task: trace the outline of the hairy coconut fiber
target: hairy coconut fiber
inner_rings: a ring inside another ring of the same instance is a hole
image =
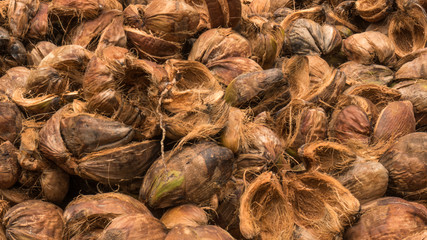
[[[360,158],[355,161],[347,168],[345,172],[335,177],[339,182],[353,194],[353,196],[357,198],[361,204],[377,199],[383,196],[386,192],[389,180],[389,175],[387,169],[380,163],[376,161],[372,161],[366,160]]]
[[[113,219],[110,224],[106,227],[99,238],[101,240],[161,240],[165,239],[167,231],[165,226],[157,219],[150,215],[138,213],[122,215]]]
[[[388,35],[390,39],[394,44],[396,49],[396,56],[402,57],[415,51],[424,48],[427,42],[427,15],[424,9],[418,4],[413,1],[403,1],[407,2],[401,7],[401,9],[392,14],[389,21]]]
[[[7,13],[9,22],[9,26],[11,30],[12,36],[19,38],[21,38],[25,36],[28,30],[30,20],[35,16],[40,4],[40,0],[9,0],[8,12]]]
[[[401,94],[397,90],[389,88],[385,86],[374,84],[362,84],[360,85],[356,85],[349,88],[344,91],[344,95],[352,95],[362,97],[372,102],[376,107],[378,112],[382,111],[390,102],[397,101],[401,98]],[[369,117],[369,112],[365,111]]]
[[[425,100],[427,97],[427,80],[422,80],[421,79],[414,81],[404,81],[397,84],[392,88],[397,89],[402,95],[401,100],[410,100],[414,107],[414,112],[417,124],[417,127],[422,128],[427,126],[427,103]]]
[[[205,211],[201,208],[195,205],[191,204],[185,204],[170,209],[163,214],[160,220],[169,230],[177,226],[184,226],[195,227],[208,224],[208,217]]]
[[[310,83],[314,84],[322,82],[322,77],[323,79],[324,75],[328,73],[328,71],[331,71],[332,69],[329,65],[324,59],[319,56],[315,55],[310,55],[312,56],[306,56],[308,60],[309,69],[309,73]]]
[[[42,59],[46,56],[57,47],[56,45],[50,42],[46,41],[39,41],[33,48],[29,54],[28,60],[30,65],[34,66],[38,66]]]
[[[251,46],[249,41],[241,35],[230,28],[219,28],[215,29],[211,29],[207,31],[200,35],[193,45],[187,60],[193,60],[198,61],[204,64],[208,64],[210,62],[231,57],[250,57],[252,53],[251,50]]]
[[[122,215],[131,214],[141,214],[151,216],[151,212],[147,209],[143,203],[127,195],[116,193],[101,193],[103,194],[91,195],[82,195],[70,202],[64,210],[64,217],[66,225],[66,236],[70,238],[77,235],[80,235],[98,228],[104,229],[113,219]]]
[[[248,73],[262,71],[262,67],[258,63],[251,59],[243,57],[232,57],[209,62],[206,65],[214,76],[215,76],[220,83],[226,86],[228,86],[232,81],[234,79],[240,75]]]
[[[0,160],[0,166],[1,170],[0,171],[1,175],[0,180],[0,188],[5,189],[12,187],[18,180],[19,176],[20,168],[18,162],[18,150],[8,141],[1,143],[0,148],[1,157]]]
[[[326,24],[322,26],[315,22],[311,20],[307,19],[298,19],[293,22],[286,30],[284,48],[294,54],[305,55],[325,55],[333,53],[335,50],[339,49],[341,45],[342,39],[337,29],[331,25]]]
[[[349,61],[341,65],[339,68],[346,76],[346,84],[350,86],[360,84],[373,84],[386,85],[390,83],[394,78],[394,72],[389,68],[385,66],[373,64],[367,65],[361,64],[353,61]]]
[[[205,9],[207,9],[209,20],[208,24],[211,28],[226,27],[236,27],[240,23],[242,12],[242,2],[237,0],[205,0],[206,5],[203,5],[204,10],[198,12],[202,12],[205,15]],[[203,18],[205,17],[201,16]]]
[[[174,227],[167,235],[165,240],[190,240],[194,239],[215,240],[232,240],[234,239],[228,232],[221,228],[217,226],[210,225],[193,227],[189,226],[181,226]]]
[[[392,66],[395,62],[395,47],[393,43],[390,38],[383,34],[379,32],[371,31],[355,34],[351,36],[343,41],[343,50],[349,60],[357,62],[363,64],[371,64],[375,63],[387,66]]]
[[[360,0],[356,1],[355,6],[357,12],[365,21],[372,22],[377,22],[385,18],[392,10],[393,1],[389,0],[379,0],[375,1],[365,0]]]
[[[396,101],[388,104],[381,112],[376,123],[373,133],[373,143],[386,142],[388,143],[392,140],[410,133],[415,132],[415,128],[416,124],[413,109],[413,104],[409,101]]]
[[[196,33],[200,18],[199,14],[195,8],[183,1],[177,0],[153,0],[145,7],[143,18],[145,30],[150,31],[156,35],[167,41],[182,42]]]
[[[346,230],[344,238],[351,240],[355,239],[360,240],[376,239],[380,240],[391,239],[403,239],[403,238],[424,230],[427,219],[427,209],[423,205],[413,202],[409,202],[399,198],[393,197],[384,197],[363,205],[360,218],[356,224]]]
[[[144,25],[143,23],[143,19],[142,17],[144,14],[145,5],[137,4],[130,4],[123,10],[124,24],[125,25],[130,26],[130,27],[142,30]]]
[[[15,104],[11,102],[5,102],[1,101],[0,104],[0,142],[10,141],[11,143],[15,143],[21,138],[19,138],[22,128],[23,115]]]
[[[7,70],[5,74],[0,78],[0,92],[5,94],[6,95],[10,98],[12,97],[15,90],[22,88],[24,88],[27,82],[30,71],[28,68],[24,67],[15,67]]]
[[[401,66],[395,74],[395,80],[402,80],[409,79],[407,80],[420,79],[427,79],[427,53],[425,53],[412,60],[407,62]]]
[[[6,229],[6,235],[8,239],[13,239],[58,240],[63,240],[64,226],[63,211],[57,206],[51,203],[45,202],[38,200],[29,200],[14,206],[8,210],[3,218],[3,222],[2,222]]]
[[[405,237],[404,240],[411,240],[426,239],[427,237],[427,229],[420,231],[410,235],[410,236]]]
[[[358,141],[361,143],[366,145],[369,144],[370,138],[372,132],[372,128],[370,120],[364,110],[360,107],[356,105],[348,105],[341,109],[337,109],[333,112],[328,128],[328,133],[329,137],[333,139],[343,143],[347,143],[353,141]]]
[[[380,157],[380,162],[386,167],[389,172],[389,190],[393,193],[403,197],[403,198],[417,200],[423,199],[423,200],[427,199],[427,179],[426,175],[427,169],[427,154],[426,147],[427,133],[422,132],[408,134],[398,139],[390,148],[387,152]]]
[[[123,10],[122,4],[116,0],[53,0],[49,6],[49,14],[57,16],[61,18],[68,17],[72,17],[76,16],[80,18],[87,19],[93,19],[100,15],[102,11],[110,10],[115,9],[119,10]]]
[[[200,63],[195,61],[177,60],[170,60],[166,62],[165,67],[168,74],[168,80],[157,83],[152,92],[151,96],[159,105],[156,111],[161,122],[160,127],[165,129],[167,138],[176,139],[181,139],[181,144],[192,139],[206,138],[214,135],[221,131],[225,125],[228,117],[229,106],[223,99],[224,93],[220,85],[207,67]]]
[[[40,177],[40,172],[29,171],[25,169],[22,169],[19,176],[18,182],[21,186],[22,187],[29,188],[37,186],[39,183],[38,181]]]
[[[40,67],[36,69],[31,70],[26,87],[27,90],[26,95],[35,97],[43,95],[47,93],[54,94],[61,94],[68,90],[69,84],[67,80],[65,75],[61,74],[59,71],[52,67],[48,66]]]
[[[139,199],[147,203],[154,208],[162,208],[187,203],[206,205],[210,198],[218,192],[221,187],[225,185],[231,175],[233,154],[231,150],[211,142],[205,142],[184,147],[179,151],[173,151],[165,153],[165,158],[160,157],[152,164],[145,176],[140,192]]]
[[[153,140],[145,140],[147,141],[132,143],[124,146],[100,151],[92,153],[80,159],[76,160],[78,166],[76,170],[77,174],[83,178],[90,179],[107,184],[111,183],[112,184],[131,180],[138,177],[142,177],[145,172],[150,166],[151,164],[158,155],[160,147],[159,141]]]

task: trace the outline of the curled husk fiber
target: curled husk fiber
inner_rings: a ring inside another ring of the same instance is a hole
[[[357,12],[365,21],[372,22],[377,22],[383,19],[388,15],[391,10],[393,3],[393,1],[389,0],[379,0],[375,1],[365,0],[360,0],[356,1],[355,6]]]
[[[29,54],[29,64],[34,66],[38,66],[42,59],[46,56],[57,47],[56,45],[50,42],[46,41],[39,41],[34,47]]]
[[[208,221],[208,217],[205,211],[199,207],[195,205],[191,204],[185,204],[170,209],[163,214],[160,220],[168,229],[172,229],[176,226],[181,225],[195,227],[203,225],[207,225]]]

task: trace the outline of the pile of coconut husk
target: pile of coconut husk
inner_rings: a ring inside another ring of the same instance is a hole
[[[417,0],[292,1],[286,0],[2,0],[0,7],[0,239],[102,240],[153,239],[165,240],[208,239],[316,240],[351,239],[423,239],[427,235],[427,1]]]

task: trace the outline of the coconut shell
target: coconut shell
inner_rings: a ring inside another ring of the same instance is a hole
[[[401,98],[401,94],[397,90],[389,88],[388,87],[375,84],[362,84],[360,85],[356,85],[349,88],[344,91],[344,94],[358,96],[367,99],[373,103],[379,112],[385,108],[389,103],[393,101],[397,101]],[[368,115],[369,116],[369,112],[366,112]]]
[[[104,228],[108,225],[110,221],[119,216],[129,214],[141,214],[151,216],[150,211],[146,208],[144,204],[133,198],[127,195],[116,193],[101,193],[103,194],[91,195],[82,195],[69,203],[64,211],[64,217],[66,225],[66,229],[67,237],[71,237],[91,231],[98,228]]]
[[[415,128],[416,124],[413,109],[413,104],[409,101],[398,101],[389,103],[381,112],[375,126],[373,133],[373,143],[384,142],[389,142],[392,140],[410,133],[415,132]]]
[[[49,24],[48,20],[48,16],[49,4],[45,2],[40,2],[40,4],[37,12],[34,17],[29,23],[29,27],[28,32],[26,36],[30,38],[36,39],[40,39],[40,40],[44,39],[48,32],[49,28],[48,24]]]
[[[20,88],[24,88],[27,82],[30,72],[29,68],[23,67],[15,67],[8,70],[7,70],[5,74],[0,78],[0,92],[4,93],[6,95],[10,98],[13,96],[14,91]]]
[[[360,0],[356,1],[355,6],[357,12],[365,21],[372,22],[377,22],[383,19],[388,15],[392,8],[392,1],[388,0],[371,1],[367,0]]]
[[[120,147],[99,151],[88,155],[78,160],[77,174],[83,178],[93,180],[107,184],[112,183],[112,184],[131,180],[137,177],[142,177],[145,172],[158,154],[160,146],[159,141],[148,140],[147,141],[139,142]]]
[[[208,217],[205,211],[199,207],[195,205],[190,204],[187,204],[172,208],[163,214],[160,220],[169,230],[179,225],[184,226],[195,227],[203,225],[207,225],[208,221]]]
[[[402,100],[410,100],[414,107],[414,112],[417,124],[417,127],[423,127],[427,126],[427,103],[425,100],[427,97],[427,80],[419,80],[415,81],[406,81],[399,83],[392,88],[398,90],[402,96]]]
[[[167,235],[165,240],[189,240],[193,239],[216,240],[232,240],[234,239],[228,232],[221,228],[217,226],[210,225],[204,226],[198,226],[194,227],[188,226],[181,226],[174,227]]]
[[[417,132],[408,134],[398,139],[385,154],[381,156],[380,161],[388,170],[390,179],[389,184],[389,190],[393,193],[408,199],[418,200],[421,199],[427,199],[427,180],[426,175],[427,167],[426,156],[427,158],[426,144],[427,134],[424,132]]]
[[[61,169],[57,167],[45,169],[41,175],[40,182],[43,196],[49,201],[54,202],[62,202],[66,196],[68,192],[69,186],[69,175]]]
[[[363,144],[369,144],[370,136],[372,132],[372,128],[371,123],[367,115],[363,109],[356,105],[349,105],[340,110],[334,111],[332,118],[329,124],[328,131],[329,137],[334,139],[340,142],[345,143],[351,141],[357,141]]]
[[[232,151],[226,148],[210,142],[205,142],[190,146],[184,147],[179,151],[172,155],[173,152],[166,152],[164,161],[161,157],[155,161],[147,172],[141,187],[139,198],[154,208],[163,208],[184,203],[205,204],[226,183],[231,174],[231,168],[233,156]]]
[[[22,125],[23,117],[20,111],[14,103],[10,102],[0,102],[0,139],[2,142],[7,141],[11,141],[9,142],[14,143],[19,140],[19,135],[22,129]]]
[[[218,28],[209,30],[200,35],[193,45],[187,60],[193,60],[198,61],[204,64],[222,59],[225,59],[231,57],[251,57],[251,49],[250,42],[245,38],[238,33],[229,28]]]
[[[423,230],[424,229],[427,216],[427,208],[418,203],[409,202],[399,198],[393,197],[384,197],[363,205],[361,212],[361,216],[358,222],[347,230],[343,238],[351,240],[356,239],[360,240],[369,239],[401,239]]]
[[[12,187],[17,181],[19,177],[20,168],[18,162],[18,151],[9,141],[5,141],[7,142],[4,142],[0,145],[1,159],[0,158],[1,172],[0,170],[1,175],[0,188],[5,189]]]
[[[394,73],[392,70],[385,66],[373,64],[367,65],[361,64],[353,61],[349,61],[341,65],[339,68],[346,76],[346,84],[350,86],[360,84],[373,84],[386,85],[390,83],[394,78]]]
[[[395,80],[404,80],[427,79],[427,62],[426,64],[427,58],[427,53],[423,54],[411,61],[409,61],[402,65],[396,73],[395,76]]]
[[[387,169],[380,163],[375,161],[369,161],[358,159],[349,167],[347,171],[336,177],[337,180],[353,194],[353,196],[357,198],[362,205],[370,201],[377,199],[381,197],[386,193],[387,187],[389,181]]]
[[[49,14],[55,15],[62,18],[65,17],[72,17],[77,16],[86,19],[93,19],[100,15],[102,11],[115,9],[119,10],[123,10],[123,7],[121,3],[115,0],[55,0],[50,3],[49,8]]]
[[[63,239],[64,229],[64,220],[62,216],[63,211],[57,206],[51,203],[45,202],[38,200],[30,200],[16,205],[8,210],[3,219],[3,224],[6,229],[6,235],[8,239],[34,239],[59,240]]]
[[[29,54],[29,64],[34,66],[38,66],[42,59],[46,56],[57,47],[56,45],[50,42],[46,41],[39,41],[34,47]]]
[[[166,235],[166,229],[164,225],[157,219],[149,215],[145,214],[126,214],[118,217],[112,220],[110,224],[105,228],[99,239],[104,240],[110,240],[114,239],[121,240],[133,239],[150,240],[163,240]]]
[[[40,4],[40,0],[10,0],[7,13],[9,22],[8,22],[13,36],[19,38],[23,38],[26,34],[28,30],[30,20],[35,16]]]
[[[395,62],[395,47],[392,41],[385,35],[379,32],[371,31],[360,33],[351,36],[343,41],[343,50],[348,59],[362,64],[371,64],[375,63],[387,66],[392,66]]]
[[[247,73],[253,72],[262,71],[262,67],[257,63],[255,61],[248,58],[240,57],[230,57],[232,58],[227,58],[215,61],[211,61],[206,65],[214,76],[217,78],[220,83],[226,86],[230,84],[232,80],[240,75]]]

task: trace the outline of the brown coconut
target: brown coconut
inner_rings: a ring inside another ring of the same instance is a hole
[[[34,47],[29,54],[29,64],[34,66],[38,66],[42,59],[46,56],[57,47],[56,45],[50,42],[46,41],[39,41]]]
[[[416,200],[423,199],[427,199],[427,180],[426,176],[427,168],[427,154],[426,147],[427,133],[423,132],[417,132],[408,134],[398,139],[390,148],[387,152],[380,157],[380,162],[386,167],[389,172],[389,190],[393,193],[403,197],[403,198]]]
[[[11,37],[7,50],[9,52],[10,56],[11,57],[6,57],[6,61],[11,61],[12,64],[17,66],[22,65],[26,65],[27,61],[27,55],[25,45],[17,38]]]
[[[371,31],[355,34],[351,36],[343,41],[343,50],[348,59],[362,64],[371,64],[375,63],[387,66],[392,66],[395,62],[395,47],[393,43],[390,38],[383,34],[379,32]]]
[[[108,240],[112,239],[123,240],[138,240],[136,239],[145,240],[161,240],[165,239],[167,230],[165,226],[157,219],[150,215],[138,213],[128,214],[124,215],[114,218],[108,226],[104,230],[99,238],[101,240]]]
[[[29,200],[16,205],[9,209],[6,213],[3,219],[3,224],[6,229],[6,235],[8,239],[40,239],[58,240],[63,239],[64,229],[64,219],[62,215],[63,211],[57,206],[51,203],[45,202],[38,200]]]
[[[4,75],[0,78],[0,92],[4,93],[6,95],[10,98],[12,97],[15,90],[22,88],[24,88],[27,83],[28,78],[30,73],[30,71],[28,68],[19,66],[21,67],[16,67],[8,69]]]
[[[366,21],[371,22],[377,22],[385,18],[391,10],[393,3],[393,1],[387,0],[369,1],[371,0],[360,0],[356,1],[355,6],[356,10],[361,17]]]
[[[392,70],[385,66],[373,64],[367,65],[362,64],[352,61],[350,61],[343,64],[339,67],[340,71],[344,72],[346,76],[346,84],[352,86],[352,85],[369,83],[370,84],[388,85],[394,78],[394,73]]]
[[[385,108],[390,102],[397,101],[401,98],[401,94],[397,90],[389,88],[388,87],[375,84],[362,84],[360,85],[356,85],[349,88],[344,91],[344,95],[352,95],[362,97],[368,100],[373,103],[379,112]],[[368,115],[369,117],[369,113],[365,110]],[[370,117],[370,120],[375,119]]]
[[[355,161],[349,166],[345,172],[335,177],[339,182],[353,194],[353,196],[357,198],[362,205],[370,201],[377,199],[381,197],[386,193],[389,180],[389,173],[385,167],[380,163],[376,161],[372,161],[366,160],[360,158]]]
[[[427,53],[425,53],[412,60],[405,63],[399,68],[395,75],[395,80],[404,80],[427,79]]]
[[[388,104],[381,112],[376,123],[373,133],[373,143],[386,142],[388,143],[392,140],[410,133],[415,132],[415,128],[416,124],[413,109],[413,104],[409,101],[396,101]]]
[[[344,238],[351,240],[356,239],[360,240],[375,239],[402,239],[425,229],[425,224],[427,217],[427,208],[418,203],[409,202],[399,198],[393,197],[384,197],[363,205],[361,212],[361,216],[357,223],[345,231]]]
[[[209,30],[200,35],[193,45],[187,60],[193,60],[198,61],[204,64],[214,61],[231,57],[247,57],[251,56],[251,48],[250,43],[248,40],[238,33],[229,28],[218,28]]]
[[[49,13],[57,16],[61,18],[77,16],[81,18],[88,19],[93,19],[100,15],[103,10],[113,10],[111,9],[123,10],[122,4],[116,0],[92,0],[88,1],[78,0],[55,0],[50,3],[49,8]]]
[[[234,239],[228,232],[221,228],[217,226],[210,225],[193,227],[189,226],[181,226],[174,227],[167,235],[165,240],[189,240],[193,239],[216,240],[232,240]]]
[[[242,5],[241,1],[235,0],[228,0],[224,1],[218,0],[208,0],[204,6],[203,4],[203,11],[198,11],[203,13],[203,14],[208,16],[209,24],[211,28],[226,27],[234,27],[238,25],[241,19],[242,11]],[[207,14],[205,13],[205,9],[207,9]],[[204,16],[200,17],[205,18]]]
[[[169,230],[179,225],[184,226],[195,227],[203,225],[207,225],[208,221],[208,217],[205,211],[201,208],[195,205],[189,204],[183,204],[185,205],[178,206],[170,209],[163,214],[160,220]]]
[[[124,19],[121,15],[120,17],[114,18],[111,22],[104,30],[100,36],[96,50],[96,52],[98,52],[105,48],[109,46],[113,46],[126,47],[127,43],[127,38],[124,29],[123,25]]]
[[[22,114],[15,104],[11,102],[0,102],[0,138],[1,142],[10,141],[11,143],[15,143],[19,140],[19,136],[22,129],[22,124],[23,118]]]
[[[427,80],[420,80],[422,79],[414,81],[404,81],[397,84],[392,88],[398,90],[402,96],[402,100],[410,100],[414,107],[414,112],[418,128],[422,128],[427,126],[427,103],[425,100],[427,97]]]
[[[103,194],[91,195],[82,195],[70,202],[64,210],[64,218],[66,225],[66,236],[69,237],[80,234],[99,228],[105,228],[110,222],[110,221],[119,216],[127,214],[141,214],[151,216],[151,212],[147,209],[143,203],[127,195],[116,193],[101,193]]]
[[[20,166],[24,169],[31,171],[35,171],[40,172],[48,168],[51,164],[47,159],[43,158],[39,151],[39,132],[42,127],[42,124],[32,121],[24,121],[24,126],[21,133],[21,143],[19,149],[20,151],[18,161]]]
[[[47,169],[44,169],[42,173],[40,178],[40,182],[42,190],[43,197],[49,201],[58,203],[63,201],[66,196],[68,192],[69,186],[69,175],[59,168],[55,166]]]
[[[231,170],[233,155],[232,151],[226,148],[211,142],[205,142],[184,147],[179,151],[173,151],[165,153],[165,158],[160,157],[153,163],[147,172],[140,190],[139,199],[147,203],[152,207],[157,208],[163,208],[185,203],[189,203],[207,205],[212,196],[216,194],[219,190],[228,180],[231,174]]]
[[[28,32],[26,36],[30,38],[36,39],[40,39],[40,40],[44,39],[47,34],[49,30],[48,12],[49,8],[49,4],[46,2],[40,2],[40,4],[37,12],[34,17],[29,23],[29,27]]]
[[[0,188],[5,189],[12,187],[18,180],[19,176],[20,168],[18,162],[18,151],[9,141],[5,141],[7,142],[3,142],[0,146],[1,158],[0,165],[1,163],[1,175]]]
[[[124,24],[125,25],[130,26],[130,27],[142,30],[144,25],[143,23],[143,19],[142,17],[144,13],[145,5],[137,4],[130,4],[123,10]]]
[[[39,183],[38,181],[40,177],[40,172],[29,171],[25,169],[22,169],[18,180],[19,184],[24,187],[29,188],[37,186]]]
[[[0,195],[2,199],[6,200],[12,204],[17,204],[30,200],[34,200],[32,199],[34,198],[30,197],[30,193],[28,189],[18,188],[11,188],[9,189],[0,189]]]
[[[21,38],[25,36],[28,30],[30,21],[36,14],[40,4],[40,0],[10,0],[7,12],[9,22],[9,26],[14,37]]]
[[[215,61],[211,61],[208,63],[206,65],[214,76],[217,78],[220,83],[226,86],[230,84],[232,80],[240,75],[247,73],[261,71],[262,67],[258,63],[253,60],[249,58],[239,57],[232,57],[228,58],[222,59]]]

